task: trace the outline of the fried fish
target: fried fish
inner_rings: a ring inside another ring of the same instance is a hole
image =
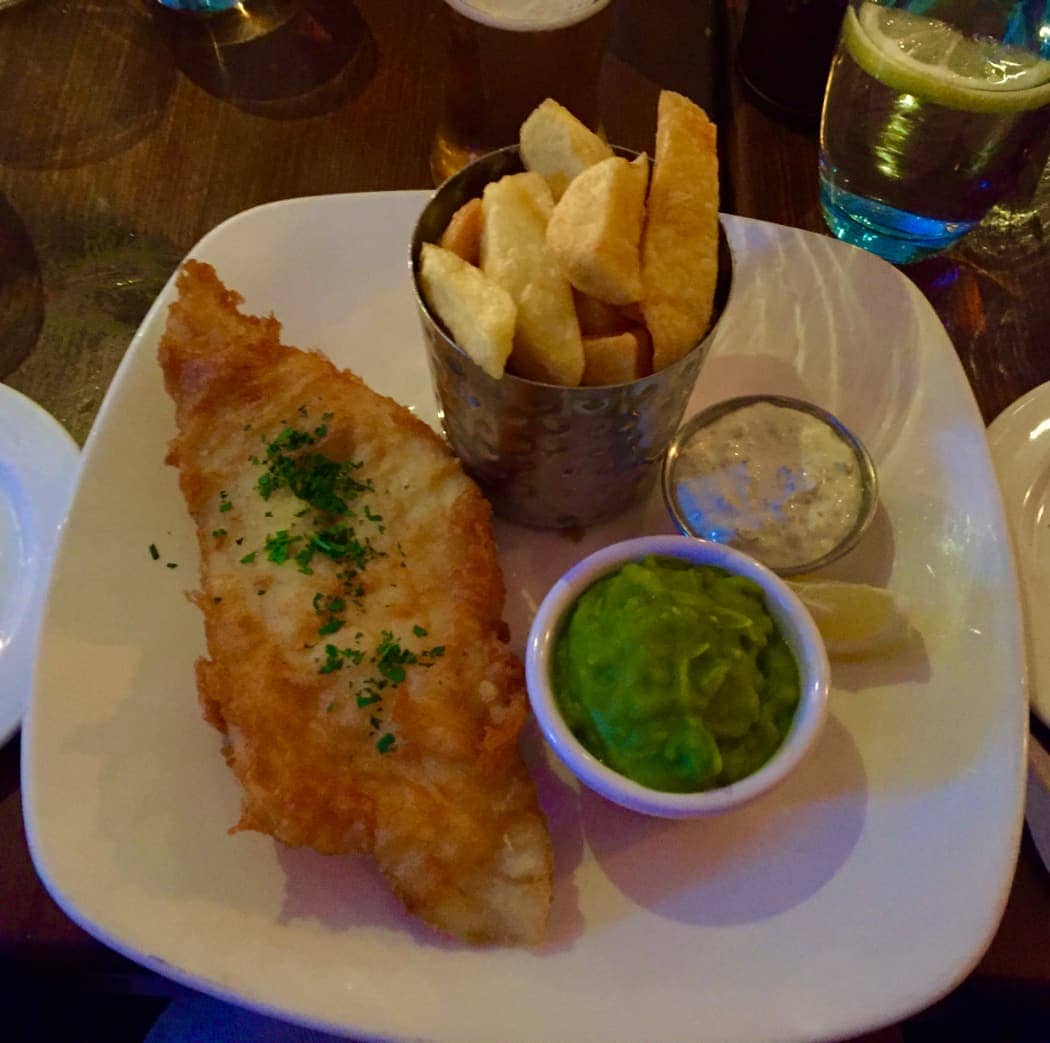
[[[549,835],[516,741],[527,711],[520,664],[507,647],[501,615],[504,589],[491,530],[489,506],[440,438],[407,410],[321,356],[281,344],[278,320],[242,315],[239,295],[223,286],[210,266],[190,261],[183,267],[159,353],[166,386],[176,405],[177,432],[168,455],[197,528],[201,563],[200,590],[192,596],[204,616],[208,652],[195,669],[204,717],[226,735],[225,755],[245,794],[238,828],[262,831],[291,846],[307,845],[323,853],[361,852],[371,856],[407,909],[440,930],[475,943],[532,944],[544,934],[551,892],[552,857]]]

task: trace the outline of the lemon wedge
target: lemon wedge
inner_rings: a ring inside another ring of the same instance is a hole
[[[813,617],[830,657],[856,658],[885,653],[901,645],[911,630],[907,614],[894,594],[886,589],[864,584],[832,580],[798,580],[788,582]]]
[[[956,110],[993,113],[1017,112],[1038,108],[1050,101],[1050,62],[1024,49],[981,37],[970,38],[940,19],[923,16],[898,8],[884,7],[869,0],[860,6],[859,14],[850,6],[844,24],[844,40],[849,53],[866,72],[892,88]]]

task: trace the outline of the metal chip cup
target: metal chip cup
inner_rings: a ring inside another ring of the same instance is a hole
[[[580,527],[609,519],[644,498],[659,474],[660,462],[675,434],[730,290],[731,258],[724,232],[720,230],[719,274],[712,323],[702,340],[682,359],[658,372],[627,384],[595,387],[562,387],[531,381],[506,373],[498,380],[485,373],[455,342],[425,302],[417,277],[422,242],[437,242],[454,212],[467,200],[480,196],[486,183],[523,170],[515,145],[484,156],[449,179],[436,191],[419,218],[411,244],[411,268],[442,425],[448,441],[469,475],[476,481],[501,518],[540,528]],[[635,153],[616,148],[616,153],[632,159]]]

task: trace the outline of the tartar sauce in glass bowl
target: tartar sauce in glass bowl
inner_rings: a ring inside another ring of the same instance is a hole
[[[691,418],[678,433],[664,466],[664,493],[671,513],[683,533],[735,546],[783,575],[819,568],[854,546],[874,515],[877,497],[876,475],[869,455],[858,439],[831,414],[805,401],[778,396],[750,396],[719,403]]]

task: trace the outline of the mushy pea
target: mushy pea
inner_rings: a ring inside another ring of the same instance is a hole
[[[652,789],[675,792],[693,792],[722,786],[753,773],[774,754],[789,728],[801,695],[796,661],[766,607],[759,585],[714,566],[698,566],[680,559],[652,556],[600,578],[578,598],[555,645],[553,675],[556,698],[568,726],[584,746],[610,768]]]

